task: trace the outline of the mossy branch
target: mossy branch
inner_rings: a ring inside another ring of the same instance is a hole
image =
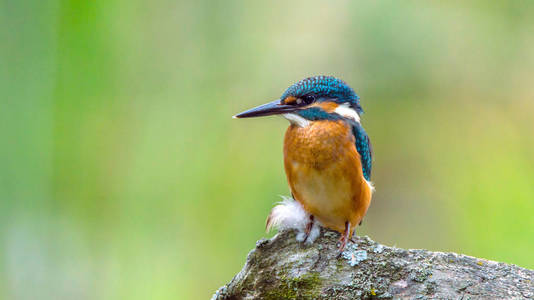
[[[356,243],[348,247],[341,257],[337,257],[336,241],[339,237],[337,233],[323,230],[321,237],[312,246],[306,246],[296,241],[294,233],[289,231],[279,233],[272,239],[258,241],[255,249],[249,253],[245,266],[229,283],[218,290],[211,299],[406,299],[534,299],[534,271],[507,264],[451,253],[433,252],[425,250],[408,250],[383,246],[366,237],[356,238]]]

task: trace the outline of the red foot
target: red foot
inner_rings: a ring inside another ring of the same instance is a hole
[[[314,223],[314,216],[310,214],[309,221],[306,226],[305,233],[305,237],[303,241],[304,242],[306,242],[308,238]]]
[[[339,253],[340,256],[346,246],[346,245],[349,240],[350,226],[350,222],[346,221],[348,222],[345,222],[345,230],[341,237],[340,236],[339,244],[340,242]]]

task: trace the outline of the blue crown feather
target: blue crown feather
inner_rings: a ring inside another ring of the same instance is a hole
[[[290,86],[282,95],[281,99],[285,99],[289,96],[300,97],[307,95],[314,95],[319,98],[332,99],[338,103],[348,103],[360,114],[364,112],[360,105],[359,98],[353,89],[345,82],[337,78],[330,76],[316,76],[304,79]]]

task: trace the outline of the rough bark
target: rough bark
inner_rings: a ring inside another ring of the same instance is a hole
[[[258,241],[255,249],[249,253],[245,266],[228,284],[222,287],[214,294],[212,299],[381,299],[534,299],[534,271],[507,264],[451,253],[433,252],[425,250],[408,250],[384,246],[373,241],[367,237],[357,237],[354,244],[350,244],[339,258],[336,244],[339,237],[338,233],[323,230],[321,237],[312,246],[306,246],[296,241],[294,233],[289,231],[279,233],[272,239]]]

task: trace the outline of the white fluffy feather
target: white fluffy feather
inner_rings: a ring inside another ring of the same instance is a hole
[[[302,232],[305,228],[308,220],[308,215],[300,204],[300,203],[287,196],[282,196],[282,201],[280,202],[272,209],[268,219],[267,226],[267,231],[275,227],[280,230],[291,229],[296,229]]]
[[[272,210],[267,220],[267,231],[275,227],[279,230],[296,230],[297,234],[296,239],[301,242],[305,240],[305,230],[309,220],[309,215],[303,208],[300,203],[294,200],[290,197],[282,196],[283,200],[276,205]],[[306,244],[310,244],[314,242],[316,238],[320,235],[320,224],[316,219],[309,235],[307,240],[306,238]]]

